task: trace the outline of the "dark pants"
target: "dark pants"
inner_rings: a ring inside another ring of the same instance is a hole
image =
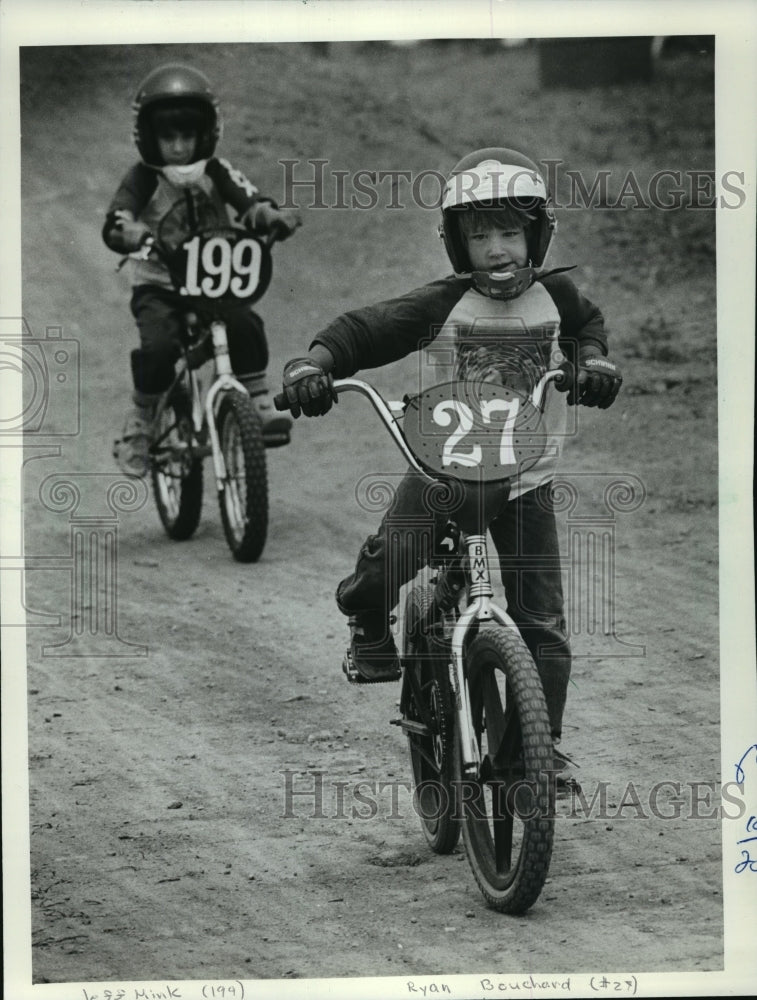
[[[135,389],[143,393],[156,394],[163,392],[169,387],[173,379],[175,363],[179,356],[183,324],[183,315],[188,305],[176,292],[153,285],[139,285],[132,290],[131,307],[140,334],[140,348],[132,352],[132,374]],[[265,371],[269,360],[267,342],[262,319],[246,304],[223,304],[223,317],[226,321],[231,365],[234,373],[240,376]]]
[[[501,577],[507,600],[507,610],[518,626],[537,666],[544,689],[553,737],[560,738],[571,665],[571,656],[564,611],[559,548],[550,483],[505,502],[488,526],[499,558]],[[443,535],[448,513],[431,511],[423,498],[429,481],[409,472],[400,483],[390,508],[375,535],[370,535],[360,550],[355,571],[340,583],[337,590],[337,602],[343,614],[382,618],[386,622],[398,601],[400,588],[432,559],[434,549]]]

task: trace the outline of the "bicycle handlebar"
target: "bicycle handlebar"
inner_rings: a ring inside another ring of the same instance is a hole
[[[153,254],[165,264],[171,256],[154,234],[150,233],[143,241],[138,249],[124,255],[119,262],[117,270],[121,269],[129,260],[147,260]],[[252,230],[243,229],[229,225],[228,229],[240,232],[257,239],[266,249],[271,250],[274,244],[280,240],[275,232],[264,234],[257,233]]]
[[[334,380],[333,386],[336,392],[349,391],[357,391],[369,398],[375,405],[378,400],[390,416],[392,408],[377,390],[364,381],[353,378]],[[563,367],[547,371],[542,377],[533,390],[530,400],[537,409],[541,407],[544,393],[547,385],[551,380],[557,386],[562,385],[569,377],[569,372]],[[273,401],[275,408],[279,411],[288,411],[290,407],[285,393],[281,392],[274,397]],[[391,420],[396,419],[392,415]]]
[[[428,474],[418,463],[408,445],[389,404],[377,390],[367,383],[358,379],[349,378],[334,381],[333,388],[337,394],[350,391],[355,391],[366,397],[371,403],[374,409],[404,456],[416,471],[426,475]],[[285,393],[281,392],[272,399],[275,409],[282,411],[288,411],[290,407]]]
[[[414,470],[428,477],[428,472],[422,467],[409,447],[389,404],[377,390],[366,382],[356,379],[343,379],[334,382],[334,387],[338,394],[345,391],[357,391],[368,399],[394,441],[402,453]]]
[[[334,381],[333,388],[339,394],[349,391],[358,392],[369,400],[387,430],[410,465],[419,473],[428,476],[428,471],[422,467],[409,447],[397,419],[392,411],[392,407],[374,387],[360,379],[348,378]],[[542,409],[546,388],[551,381],[557,386],[562,385],[570,376],[564,367],[547,371],[541,378],[533,390],[530,399],[531,403],[538,409]],[[274,406],[278,411],[286,411],[290,409],[286,394],[282,392],[276,395],[273,400]]]

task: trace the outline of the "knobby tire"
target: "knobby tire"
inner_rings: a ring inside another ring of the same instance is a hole
[[[255,562],[260,558],[266,542],[268,525],[268,489],[265,446],[263,440],[260,420],[251,400],[247,395],[235,390],[224,395],[219,408],[217,421],[219,438],[226,469],[226,480],[219,494],[220,511],[225,537],[234,558],[241,562]]]
[[[465,847],[473,874],[489,906],[501,912],[520,915],[530,908],[539,897],[549,871],[554,834],[554,804],[553,745],[541,681],[532,658],[521,637],[506,627],[483,628],[467,650],[466,662],[473,727],[483,758],[481,772],[474,778],[464,776],[458,736],[455,757],[456,781]]]

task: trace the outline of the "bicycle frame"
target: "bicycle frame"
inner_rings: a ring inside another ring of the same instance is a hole
[[[203,404],[198,380],[185,355],[178,363],[176,377],[171,389],[187,371],[190,381],[193,427],[196,435],[201,435],[204,424],[208,429],[217,490],[220,494],[225,488],[227,473],[216,426],[216,417],[221,394],[234,389],[246,394],[247,390],[235,377],[232,370],[229,355],[226,323],[214,316],[207,325],[212,339],[216,373]],[[155,238],[150,236],[139,250],[122,258],[119,268],[129,259],[146,260],[153,251],[165,261],[167,257]],[[269,250],[276,239],[269,235],[263,238],[262,243]]]
[[[235,389],[246,395],[247,390],[233,375],[229,356],[226,326],[221,320],[214,319],[209,326],[213,342],[216,376],[207,393],[204,410],[211,443],[213,463],[217,489],[219,493],[225,488],[227,473],[216,426],[217,402],[223,392]]]
[[[193,429],[198,438],[202,435],[204,427],[207,427],[217,489],[219,493],[225,488],[227,473],[216,425],[216,417],[222,394],[233,389],[245,394],[247,390],[233,375],[228,350],[227,330],[224,322],[215,318],[208,324],[213,344],[213,357],[215,368],[215,376],[203,401],[199,380],[196,371],[191,367],[185,353],[178,361],[176,374],[172,388],[187,374],[191,392],[191,400]]]
[[[270,517],[265,447],[288,443],[288,434],[266,440],[259,411],[242,378],[235,378],[230,361],[227,304],[239,308],[251,305],[266,293],[272,274],[271,244],[275,241],[234,224],[201,193],[186,188],[157,224],[157,231],[123,259],[148,260],[152,254],[163,263],[175,290],[177,312],[184,314],[184,332],[170,387],[159,397],[150,449],[150,471],[158,514],[168,537],[178,542],[191,538],[199,524],[203,500],[203,460],[211,455],[223,532],[234,559],[242,563],[257,562],[265,545]],[[197,370],[213,357],[215,369],[206,389]],[[212,353],[205,348],[212,340]]]
[[[466,636],[476,623],[493,622],[517,631],[517,627],[505,608],[499,607],[493,600],[494,595],[486,535],[485,533],[461,534],[461,547],[467,552],[468,604],[452,627],[449,670],[451,686],[455,699],[455,709],[460,740],[463,771],[466,777],[478,776],[482,762],[477,742],[471,724],[470,701],[463,654]],[[419,463],[406,440],[393,411],[404,411],[404,403],[389,403],[371,386],[361,380],[349,378],[335,381],[334,386],[337,392],[356,391],[367,398],[413,470],[431,481],[437,481]],[[563,377],[564,373],[560,368],[545,373],[534,388],[529,401],[538,409],[542,411],[549,383]],[[471,577],[475,568],[475,582]]]

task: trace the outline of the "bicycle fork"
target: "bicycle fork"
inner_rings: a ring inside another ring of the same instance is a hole
[[[245,387],[234,377],[229,356],[226,325],[221,320],[213,320],[210,325],[215,358],[216,378],[208,391],[205,401],[205,418],[209,432],[217,491],[221,493],[226,487],[227,472],[221,448],[216,422],[217,402],[220,393],[233,389],[247,394]]]
[[[464,544],[467,550],[470,580],[468,605],[462,612],[453,627],[451,641],[450,679],[455,698],[457,718],[459,729],[463,772],[465,776],[474,776],[478,774],[481,764],[481,757],[472,724],[470,698],[464,662],[464,644],[466,635],[474,622],[481,623],[491,621],[509,628],[518,629],[507,613],[492,601],[493,595],[489,557],[485,534],[471,534],[464,536]]]

